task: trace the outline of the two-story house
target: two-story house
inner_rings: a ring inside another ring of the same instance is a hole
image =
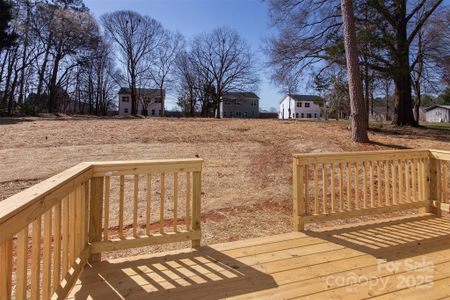
[[[156,117],[161,115],[162,101],[165,96],[165,90],[162,90],[162,94],[160,89],[153,89],[140,88],[136,89],[137,97],[137,114],[140,114],[146,116]],[[122,88],[118,91],[119,101],[119,116],[127,116],[131,115],[131,88]]]
[[[319,104],[317,104],[318,96],[310,95],[286,95],[280,102],[278,119],[306,119],[321,118],[321,109]]]
[[[223,95],[221,100],[220,107],[220,118],[259,118],[259,97],[255,93],[251,92],[228,92]]]

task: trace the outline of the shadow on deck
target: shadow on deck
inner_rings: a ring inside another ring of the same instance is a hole
[[[312,237],[316,237],[339,245],[369,254],[379,259],[390,261],[398,260],[429,253],[441,250],[450,249],[450,221],[441,218],[434,215],[425,215],[415,217],[403,218],[399,220],[387,221],[383,221],[371,224],[351,226],[351,227],[315,232],[309,231],[305,233]]]
[[[123,298],[130,299],[140,299],[151,293],[151,299],[178,299],[175,295],[171,296],[171,290],[181,294],[183,300],[192,299],[216,299],[259,291],[265,289],[275,288],[277,286],[272,277],[209,247],[201,247],[198,251],[194,250],[190,252],[157,257],[112,263],[105,261],[95,265],[93,269],[80,277],[81,288],[73,295],[78,299],[86,299],[90,297],[94,299],[106,299],[110,300]]]

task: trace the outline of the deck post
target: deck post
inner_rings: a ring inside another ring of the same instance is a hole
[[[303,178],[305,166],[303,165],[299,165],[299,159],[294,157],[293,160],[293,231],[304,231],[304,222],[302,218],[304,215],[305,206],[304,205],[305,201],[304,194],[304,176]]]
[[[201,231],[201,171],[197,171],[193,172],[193,185],[192,206],[192,230],[195,231]],[[195,248],[200,247],[200,239],[194,239],[196,240],[192,240],[192,248]]]
[[[89,230],[89,243],[101,241],[102,237],[102,233],[103,195],[103,177],[95,177],[91,179],[90,200],[90,207]],[[96,254],[91,254],[89,258],[89,262],[99,262],[101,259],[101,252]]]
[[[428,183],[429,189],[427,194],[429,198],[429,207],[427,212],[432,212],[441,217],[440,196],[440,161],[432,156],[430,156],[429,161]]]

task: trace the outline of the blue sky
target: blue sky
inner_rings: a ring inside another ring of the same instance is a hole
[[[258,0],[83,0],[97,18],[107,12],[119,10],[132,10],[142,14],[150,16],[162,23],[165,28],[182,33],[188,40],[200,33],[209,31],[220,26],[227,26],[236,29],[257,54],[259,63],[263,65],[265,58],[260,49],[263,38],[271,34],[272,30],[269,26],[269,21],[266,4]],[[278,87],[270,82],[268,71],[264,70],[261,65],[260,77],[261,83],[258,93],[261,99],[261,107],[267,109],[278,106],[278,101],[282,98]],[[175,99],[172,95],[168,100],[168,107],[172,108],[175,104]]]

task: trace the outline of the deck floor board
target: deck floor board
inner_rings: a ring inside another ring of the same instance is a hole
[[[208,246],[197,249],[186,249],[159,254],[139,256],[101,262],[87,267],[72,290],[69,299],[212,299],[362,299],[369,298],[392,299],[439,299],[450,297],[450,221],[435,216],[423,215],[405,219],[388,220],[316,232],[294,233]]]

